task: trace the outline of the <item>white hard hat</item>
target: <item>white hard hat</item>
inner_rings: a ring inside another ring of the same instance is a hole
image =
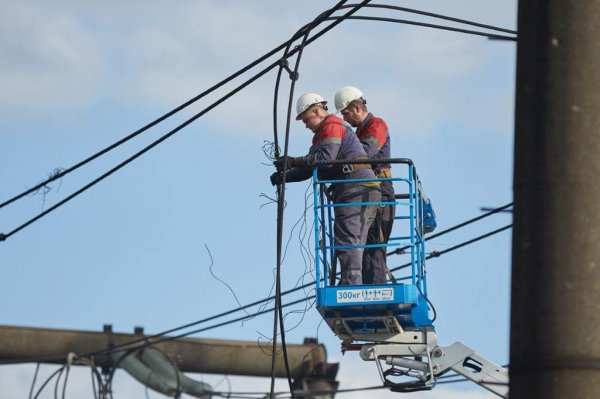
[[[328,103],[322,96],[315,92],[311,92],[302,95],[298,98],[296,106],[296,111],[297,113],[296,120],[300,120],[300,115],[312,106],[316,104],[322,104],[323,106]],[[324,109],[328,109],[325,106]]]
[[[338,90],[335,95],[334,100],[337,113],[345,108],[353,101],[361,99],[365,102],[363,98],[363,92],[357,88],[351,86],[347,86]]]

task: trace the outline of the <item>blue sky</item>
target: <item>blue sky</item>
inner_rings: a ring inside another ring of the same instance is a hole
[[[230,286],[243,304],[269,296],[275,262],[275,206],[265,204],[262,194],[274,195],[261,145],[273,137],[272,115],[275,75],[273,71],[130,165],[1,244],[0,269],[4,288],[0,291],[0,324],[100,331],[104,323],[112,323],[116,332],[132,332],[135,325],[155,333],[238,307],[229,289],[211,275],[208,247],[215,261],[211,271]],[[0,1],[0,158],[3,162],[0,202],[41,181],[57,168],[66,168],[114,142],[199,93],[275,47],[334,2],[302,1],[104,2],[4,2]],[[481,206],[500,206],[512,201],[512,158],[516,44],[454,33],[387,23],[348,20],[304,50],[295,96],[314,89],[330,100],[337,89],[350,84],[363,89],[371,111],[389,122],[394,156],[413,158],[436,211],[440,231],[479,214]],[[429,292],[438,314],[436,325],[441,345],[461,341],[496,363],[508,363],[510,279],[510,231],[429,261]],[[37,194],[0,210],[0,233],[9,231],[81,187],[226,93],[221,90],[106,156],[52,184],[45,198]],[[375,366],[361,362],[356,354],[340,355],[338,340],[322,325],[316,309],[309,309],[303,317],[293,313],[285,321],[296,328],[286,334],[289,343],[314,335],[327,346],[330,361],[341,360],[339,378],[344,388],[378,384]],[[516,1],[458,1],[397,2],[402,5],[513,29],[516,25]],[[428,250],[440,250],[512,222],[509,214],[502,214],[430,242]],[[200,337],[251,340],[270,334],[271,316],[203,333]],[[0,366],[0,386],[11,387],[0,398],[27,394],[34,366]],[[455,384],[412,396],[419,398],[488,398],[492,395],[471,384]],[[291,288],[306,270],[295,236],[283,266],[283,289]],[[285,229],[287,233],[303,213],[304,182],[288,187]],[[312,136],[299,122],[291,121],[290,155],[305,154]],[[114,387],[121,398],[138,397],[145,391],[138,383],[123,375]],[[233,390],[268,390],[268,380],[233,379]],[[87,395],[90,389],[87,376],[73,379],[69,389]],[[289,80],[283,79],[279,105],[283,122]],[[362,14],[424,20],[402,13],[366,11]],[[405,263],[405,258],[390,258],[390,267]],[[201,376],[213,383],[223,376]]]

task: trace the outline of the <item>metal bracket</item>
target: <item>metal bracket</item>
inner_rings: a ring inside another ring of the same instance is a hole
[[[438,375],[450,369],[497,395],[503,398],[508,398],[509,382],[508,370],[503,367],[488,360],[479,355],[472,349],[459,342],[457,342],[450,346],[442,348],[436,348],[433,353],[434,372]]]
[[[396,318],[392,316],[391,316],[384,319],[384,323],[388,332],[393,333],[395,333],[399,334],[404,333],[403,329]]]
[[[295,81],[299,79],[299,73],[297,72],[292,71],[289,67],[289,63],[287,59],[286,58],[282,58],[279,62],[280,67],[284,69],[288,72],[289,78],[293,81]]]
[[[341,319],[334,319],[332,325],[333,323],[333,328],[336,334],[340,337],[350,337],[351,335],[349,331],[351,331],[351,330],[345,321],[346,320],[339,318]]]
[[[437,338],[434,332],[427,332],[420,343],[401,342],[372,344],[364,344],[359,352],[362,360],[375,362],[383,383],[393,391],[406,392],[432,389],[438,377],[451,370],[483,387],[493,393],[503,398],[508,399],[508,370],[482,357],[466,346],[459,342],[447,347],[437,347]],[[417,381],[401,382],[391,381],[387,376],[411,377]],[[392,367],[384,371],[382,365],[383,360]],[[400,338],[411,333],[398,334]]]

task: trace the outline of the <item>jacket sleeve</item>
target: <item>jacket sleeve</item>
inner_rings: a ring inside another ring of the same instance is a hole
[[[312,169],[308,167],[293,167],[286,172],[286,182],[298,182],[303,181],[309,179],[312,175]]]
[[[315,142],[306,156],[295,158],[294,165],[298,167],[306,167],[310,169],[313,167],[315,162],[335,160],[337,158],[345,132],[345,128],[342,124],[332,123],[328,123],[323,126],[319,132]]]
[[[383,120],[375,120],[369,125],[361,135],[360,140],[367,154],[368,158],[376,158],[376,156],[387,140],[388,136],[388,128]]]

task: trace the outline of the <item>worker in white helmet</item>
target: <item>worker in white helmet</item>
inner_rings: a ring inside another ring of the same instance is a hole
[[[374,116],[368,111],[363,92],[356,87],[348,86],[337,91],[334,100],[337,112],[340,112],[344,120],[356,129],[356,134],[362,144],[369,159],[391,159],[390,138],[388,128],[384,120]],[[365,284],[386,284],[388,271],[386,260],[386,247],[365,248],[363,259],[363,279]],[[395,205],[387,205],[378,209],[378,214],[369,231],[366,244],[387,243],[391,233],[395,215]],[[392,182],[384,180],[381,183],[382,202],[395,202],[395,195]],[[391,165],[387,163],[373,165],[376,176],[380,178],[391,178]]]
[[[281,184],[283,165],[287,162],[286,182],[307,180],[311,177],[314,164],[319,161],[368,159],[364,149],[354,132],[338,117],[327,112],[327,101],[317,93],[312,92],[303,95],[298,99],[296,109],[297,113],[296,120],[302,121],[306,127],[314,133],[312,144],[307,155],[299,157],[281,157],[274,162],[279,171],[270,176],[273,185]],[[377,213],[377,205],[335,207],[334,246],[346,247],[335,249],[335,256],[341,266],[341,285],[355,285],[363,283],[362,268],[363,248],[347,248],[347,246],[360,246],[365,244],[368,231]],[[334,203],[370,202],[379,202],[381,198],[379,182],[356,183],[333,183],[331,192]],[[359,179],[376,179],[370,164],[347,164],[327,167],[319,169],[319,177],[330,180]]]

